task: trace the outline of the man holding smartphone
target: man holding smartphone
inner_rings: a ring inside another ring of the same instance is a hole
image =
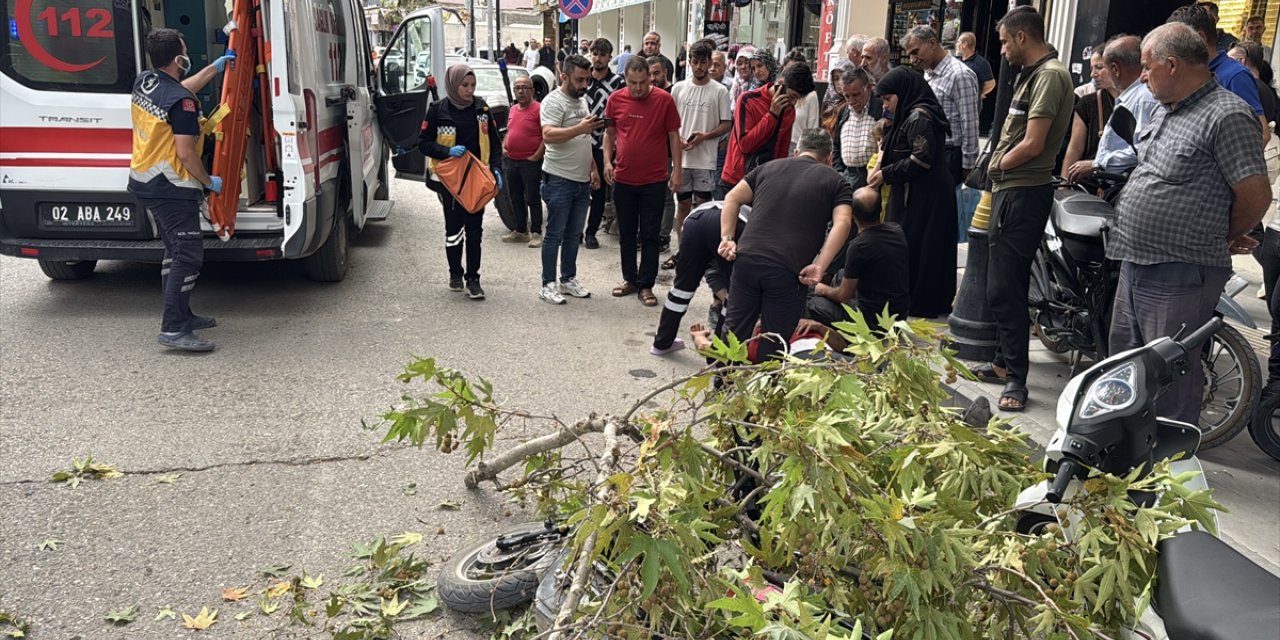
[[[728,91],[722,84],[711,79],[710,72],[713,46],[708,40],[700,40],[689,46],[688,63],[690,78],[677,83],[672,91],[681,122],[680,131],[684,153],[682,161],[685,176],[677,193],[678,209],[674,228],[676,232],[678,247],[684,222],[695,202],[699,205],[710,200],[718,180],[715,174],[718,139],[732,128],[732,119]],[[669,269],[675,267],[676,255],[661,266]]]

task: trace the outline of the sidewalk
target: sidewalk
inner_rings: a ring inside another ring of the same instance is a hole
[[[1231,441],[1217,448],[1199,454],[1215,497],[1230,510],[1220,515],[1222,537],[1238,550],[1276,575],[1280,575],[1280,493],[1280,465],[1258,449],[1247,432],[1243,431]],[[1058,396],[1070,378],[1071,370],[1068,355],[1050,352],[1033,338],[1030,349],[1031,369],[1028,384],[1031,399],[1023,414],[998,413],[1026,431],[1039,443],[1045,443],[1056,429],[1055,412]],[[1250,256],[1235,258],[1235,271],[1253,284],[1235,298],[1262,328],[1269,322],[1266,304],[1254,295],[1261,280],[1261,268]],[[994,409],[998,406],[999,386],[961,380],[952,387],[969,398],[987,397]],[[1238,327],[1258,349],[1262,345],[1261,331]],[[962,279],[968,246],[961,244],[958,253],[958,270]],[[1076,373],[1092,365],[1086,360]],[[1257,355],[1265,365],[1264,350]]]

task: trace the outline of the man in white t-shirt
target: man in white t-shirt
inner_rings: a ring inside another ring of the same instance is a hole
[[[676,84],[671,92],[681,119],[680,137],[684,142],[682,163],[684,179],[677,194],[678,212],[675,229],[679,238],[683,224],[692,207],[692,201],[701,204],[710,200],[718,182],[717,167],[717,148],[719,139],[729,131],[732,125],[732,113],[728,90],[720,83],[711,79],[710,70],[714,48],[710,41],[701,40],[690,45],[688,57],[690,78]]]
[[[524,66],[531,72],[538,67],[539,59],[539,55],[536,41],[530,40],[527,44],[523,56]]]
[[[546,150],[542,168],[545,175],[541,189],[547,209],[542,248],[542,286],[539,293],[541,299],[552,304],[565,304],[564,294],[577,298],[588,298],[591,294],[577,281],[576,264],[580,235],[583,231],[593,189],[600,186],[600,178],[593,160],[591,134],[604,126],[604,119],[590,115],[584,98],[591,75],[591,63],[581,55],[571,54],[564,59],[560,87],[546,96],[540,105],[540,118]],[[557,257],[559,258],[560,278],[556,280]]]

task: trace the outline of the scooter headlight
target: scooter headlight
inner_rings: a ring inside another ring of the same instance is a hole
[[[1133,384],[1137,373],[1136,363],[1130,362],[1106,374],[1094,381],[1084,395],[1084,403],[1078,414],[1081,419],[1089,419],[1126,409],[1134,403],[1137,395]]]

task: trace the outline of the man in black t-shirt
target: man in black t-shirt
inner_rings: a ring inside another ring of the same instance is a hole
[[[880,197],[876,189],[864,187],[855,192],[853,198],[853,216],[858,228],[858,234],[848,245],[842,279],[836,287],[819,283],[814,286],[814,295],[809,301],[807,310],[810,318],[828,325],[848,319],[842,305],[847,304],[854,309],[861,311],[864,317],[873,327],[878,325],[876,319],[888,305],[889,314],[905,319],[909,311],[910,297],[908,247],[903,231],[896,223],[880,223]]]
[[[830,167],[832,147],[831,135],[822,129],[810,129],[803,133],[794,158],[772,161],[752,171],[728,193],[721,215],[721,241],[718,253],[726,260],[735,262],[727,308],[727,330],[743,341],[752,336],[758,319],[764,339],[759,350],[758,360],[764,360],[786,347],[776,339],[791,336],[804,311],[808,287],[817,283],[848,238],[852,214],[852,192],[846,181]],[[752,218],[738,243],[734,239],[739,210],[743,204],[752,204]]]

